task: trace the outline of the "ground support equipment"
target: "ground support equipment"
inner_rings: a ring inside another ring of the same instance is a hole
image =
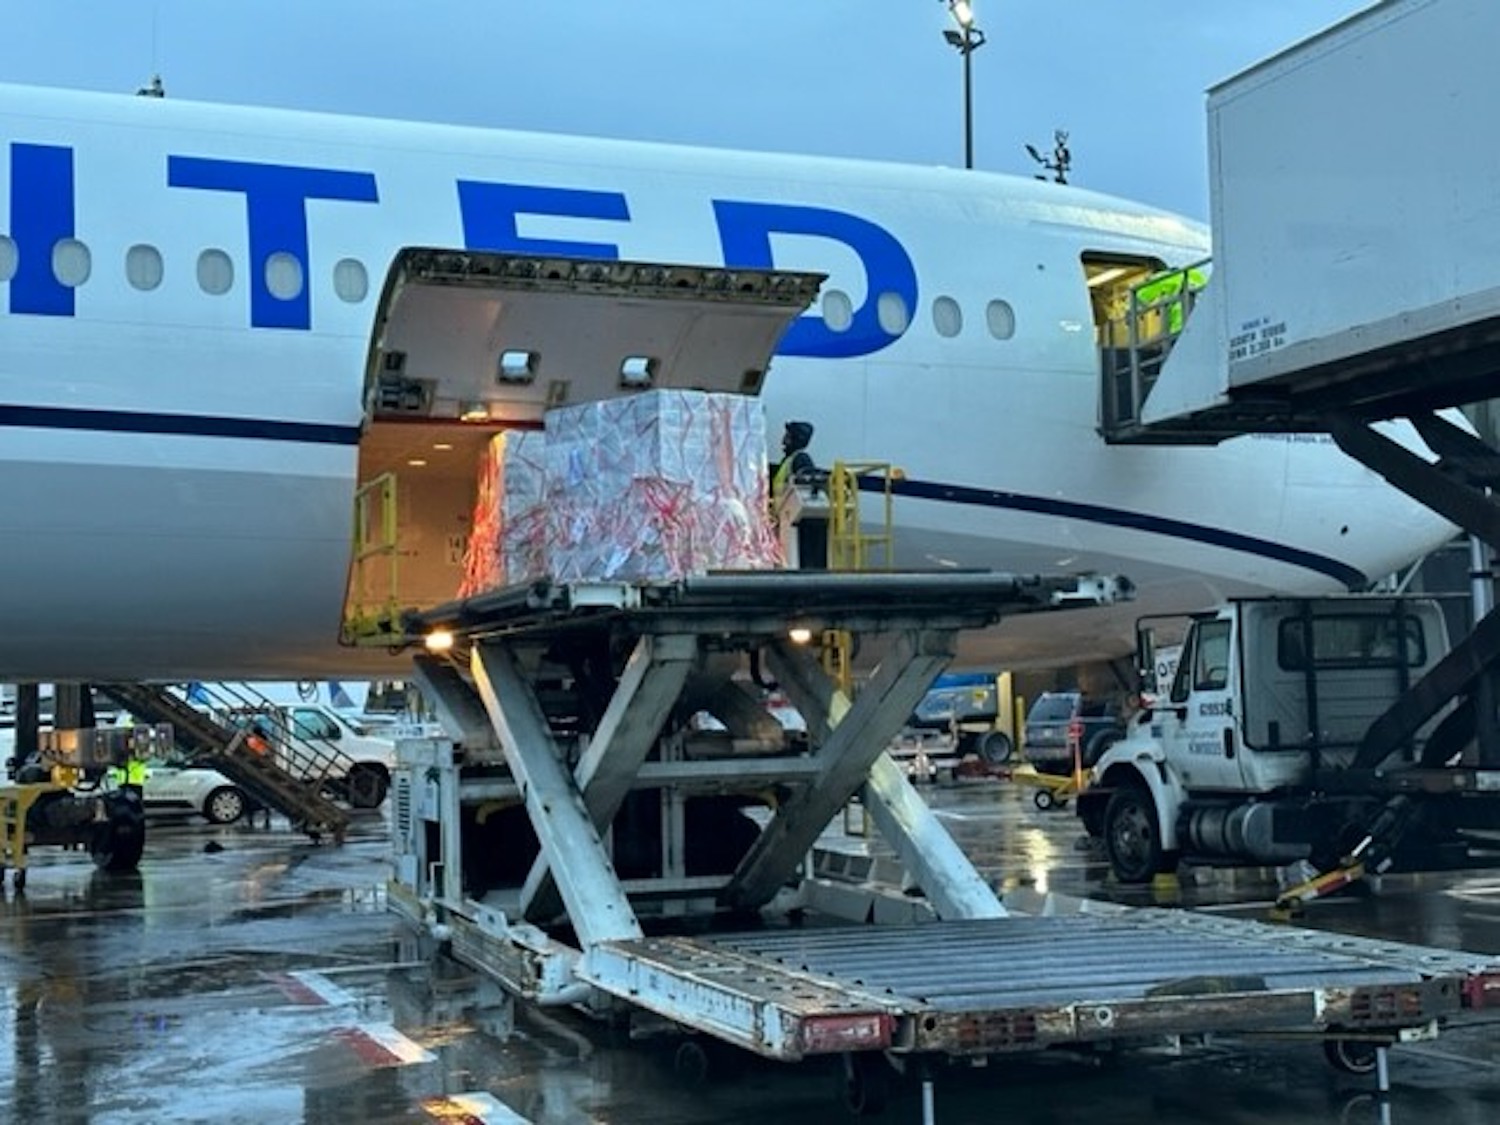
[[[1160,911],[1094,911],[1063,916],[1011,916],[884,750],[950,657],[957,632],[1016,613],[1108,599],[1110,586],[994,575],[808,574],[717,575],[668,584],[527,584],[409,617],[406,631],[451,630],[457,657],[418,657],[418,676],[454,738],[404,741],[393,792],[395,867],[389,901],[467,963],[529,1002],[571,1005],[629,1021],[634,1028],[705,1037],[781,1061],[844,1054],[853,1093],[867,1094],[885,1058],[978,1057],[1071,1044],[1136,1041],[1213,1032],[1268,1032],[1397,1039],[1434,1032],[1438,1020],[1485,996],[1500,965],[1484,958]],[[900,862],[909,894],[830,893],[805,867],[819,836],[856,793]],[[790,628],[849,629],[870,672],[852,700],[840,693],[813,653],[787,640]],[[746,667],[791,699],[807,723],[805,740],[781,731],[747,688]],[[846,921],[894,921],[887,925],[795,924],[804,913],[839,902]],[[710,737],[688,719],[706,710],[723,726]],[[755,798],[762,805],[747,822],[734,803]]]
[[[104,683],[95,685],[99,691],[139,718],[152,723],[171,723],[177,742],[192,754],[194,762],[221,772],[260,805],[285,815],[292,825],[317,842],[326,837],[341,844],[349,826],[349,815],[322,793],[321,775],[346,776],[349,762],[317,762],[313,778],[299,777],[285,770],[268,755],[254,753],[247,743],[247,731],[229,727],[183,700],[166,687],[146,684]]]

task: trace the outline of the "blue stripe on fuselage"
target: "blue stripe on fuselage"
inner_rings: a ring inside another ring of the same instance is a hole
[[[1124,528],[1256,555],[1323,574],[1353,589],[1363,588],[1369,581],[1360,571],[1335,559],[1252,536],[1153,515],[1085,503],[913,479],[900,479],[889,483],[896,494],[934,502],[1027,512]],[[0,405],[0,427],[14,427],[263,440],[297,443],[358,445],[360,427],[241,418],[28,406]],[[860,487],[872,491],[884,489],[886,481],[863,477]]]
[[[1206,544],[1266,558],[1326,575],[1353,590],[1364,589],[1369,583],[1364,573],[1338,560],[1282,544],[1226,530],[1148,514],[1059,499],[910,479],[898,479],[888,483],[894,494],[936,502],[1017,511],[1097,523]],[[885,479],[861,478],[860,485],[863,491],[883,491],[887,486]]]
[[[125,411],[8,405],[0,404],[0,427],[10,427],[261,440],[298,443],[358,445],[361,428],[354,426],[218,416],[205,416]]]

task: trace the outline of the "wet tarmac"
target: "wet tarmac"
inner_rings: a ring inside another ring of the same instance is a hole
[[[142,869],[130,878],[99,874],[81,853],[38,850],[26,892],[0,900],[0,1121],[21,1123],[300,1122],[311,1124],[452,1121],[680,1125],[773,1121],[786,1125],[849,1119],[836,1099],[840,1075],[833,1066],[725,1065],[720,1079],[690,1084],[676,1071],[669,1044],[642,1044],[567,1011],[520,1009],[492,996],[479,1005],[473,979],[418,958],[404,923],[384,908],[386,828],[378,814],[364,814],[344,847],[319,846],[279,828],[154,826]],[[937,1122],[1247,1123],[1383,1122],[1491,1125],[1500,1119],[1500,1019],[1500,1013],[1391,1052],[1392,1095],[1385,1103],[1373,1097],[1373,1080],[1344,1075],[1327,1066],[1316,1043],[1221,1041],[1183,1051],[1031,1056],[983,1068],[939,1070],[934,1076]],[[926,790],[951,831],[999,889],[1024,887],[1149,904],[1150,890],[1126,896],[1107,886],[1099,857],[1077,847],[1077,824],[1067,813],[1036,811],[1025,791],[988,781]],[[1379,895],[1318,903],[1306,925],[1500,954],[1500,871],[1386,879]],[[1180,905],[1260,918],[1276,892],[1275,882],[1262,873],[1199,872],[1182,881]],[[921,1122],[920,1087],[915,1081],[897,1087],[883,1121]]]

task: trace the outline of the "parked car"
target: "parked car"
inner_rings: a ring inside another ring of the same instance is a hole
[[[1078,691],[1043,692],[1033,703],[1027,714],[1024,729],[1025,757],[1038,771],[1065,775],[1073,770],[1073,738],[1080,748],[1082,769],[1091,768],[1108,747],[1125,735],[1124,720],[1117,701],[1089,697]]]
[[[148,816],[177,815],[200,815],[212,824],[225,825],[240,819],[254,807],[251,799],[230,780],[213,769],[196,766],[179,759],[167,760],[153,759],[146,762],[146,776],[142,791],[143,805]]]

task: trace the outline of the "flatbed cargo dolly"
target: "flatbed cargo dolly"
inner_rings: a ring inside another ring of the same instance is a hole
[[[1444,1017],[1500,999],[1500,960],[1167,911],[1096,908],[1058,917],[1010,914],[884,750],[950,657],[958,630],[992,625],[1007,614],[1097,603],[1117,595],[1115,582],[986,574],[820,574],[779,572],[636,584],[532,582],[407,616],[407,635],[447,631],[455,643],[447,657],[418,656],[419,679],[456,738],[405,741],[393,795],[396,859],[389,901],[458,957],[528,1002],[563,1005],[788,1062],[843,1055],[850,1108],[873,1111],[895,1062],[908,1063],[1213,1033],[1277,1033],[1385,1044],[1434,1033]],[[857,901],[857,922],[899,916],[906,925],[848,924],[813,913],[839,896],[820,895],[805,862],[819,834],[857,792],[921,895]],[[870,670],[852,701],[837,691],[813,652],[786,639],[792,626],[853,631]],[[806,720],[806,741],[784,731],[758,705],[744,678],[747,666],[791,699]],[[688,716],[707,710],[725,730],[695,732]],[[758,796],[764,807],[750,820],[738,805]]]

